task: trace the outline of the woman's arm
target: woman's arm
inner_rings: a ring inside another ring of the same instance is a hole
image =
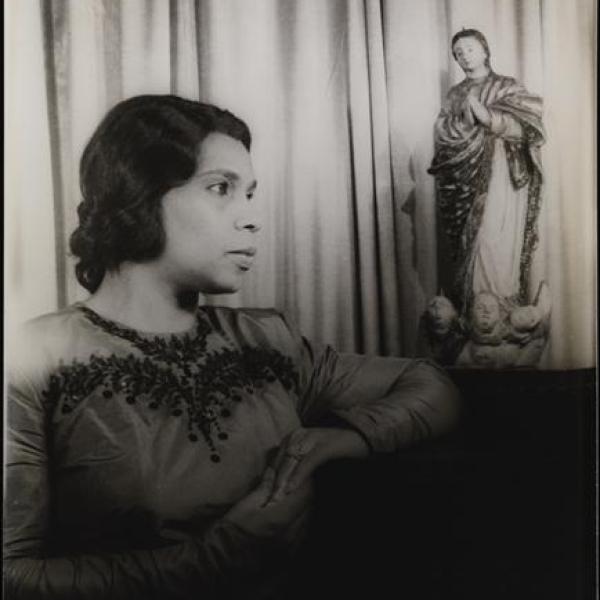
[[[321,347],[310,343],[295,332],[297,342],[301,348],[302,362],[300,415],[304,426],[291,434],[282,444],[275,463],[277,473],[273,496],[274,500],[295,488],[321,464],[336,458],[365,456],[372,452],[391,452],[449,431],[459,418],[459,393],[443,370],[427,360],[415,360],[400,358],[342,354],[327,346]]]
[[[258,568],[258,564],[265,553],[264,541],[257,541],[232,523],[220,521],[201,539],[191,540],[155,550],[94,554],[83,554],[55,557],[44,557],[40,551],[31,549],[26,554],[13,554],[7,549],[4,560],[4,585],[7,598],[28,600],[85,598],[90,600],[175,599],[187,599],[193,591],[196,598],[212,598],[232,578],[237,578]],[[11,519],[8,511],[5,520]]]
[[[319,419],[322,414],[330,413],[352,426],[367,440],[371,449],[376,452],[392,452],[401,448],[442,434],[450,430],[457,421],[459,413],[459,393],[445,372],[432,362],[425,359],[413,359],[345,354],[338,353],[327,346],[318,357],[314,377],[307,392],[305,411],[309,423]]]

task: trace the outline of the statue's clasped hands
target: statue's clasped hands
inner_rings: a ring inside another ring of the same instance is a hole
[[[489,111],[479,99],[477,92],[473,89],[471,89],[468,94],[466,100],[468,106],[475,119],[488,128],[491,123],[491,115]]]

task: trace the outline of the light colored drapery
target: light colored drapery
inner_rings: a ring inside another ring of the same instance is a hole
[[[548,368],[586,367],[594,363],[595,299],[595,4],[594,0],[90,0],[6,0],[5,5],[5,189],[5,275],[8,325],[86,296],[75,280],[67,246],[79,202],[78,161],[87,139],[107,109],[122,98],[141,93],[173,93],[223,105],[247,121],[253,133],[253,157],[264,218],[258,265],[240,294],[209,300],[236,305],[274,306],[291,312],[307,336],[349,350],[411,355],[415,348],[418,319],[426,300],[438,292],[434,181],[427,172],[433,153],[432,125],[447,90],[463,77],[448,48],[453,33],[463,27],[477,27],[488,37],[495,72],[516,76],[529,89],[544,96],[548,140],[543,152],[545,176],[539,247],[533,264],[533,286],[543,279],[549,282],[553,304],[550,344],[543,363]]]

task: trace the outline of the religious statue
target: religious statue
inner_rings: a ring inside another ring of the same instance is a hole
[[[523,323],[532,319],[532,310],[517,312],[510,326],[511,311],[531,305],[529,280],[532,257],[538,240],[537,223],[541,199],[542,171],[540,152],[545,136],[542,120],[542,98],[530,93],[513,78],[496,74],[490,66],[490,52],[486,38],[477,29],[464,29],[453,36],[451,52],[465,74],[465,79],[451,88],[434,126],[435,154],[429,171],[436,179],[438,210],[443,230],[451,247],[453,263],[452,287],[449,296],[479,353],[485,354],[494,365],[515,362],[512,358],[501,359],[498,340],[504,340],[509,329],[516,335]],[[468,343],[461,354],[470,356]]]

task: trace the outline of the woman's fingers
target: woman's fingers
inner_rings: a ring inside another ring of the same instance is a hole
[[[271,488],[275,479],[275,470],[272,466],[268,466],[265,470],[260,485],[261,488]]]
[[[275,501],[282,497],[286,493],[290,480],[299,467],[306,461],[312,448],[308,440],[302,435],[294,432],[288,439],[284,441],[274,462],[273,466],[275,470],[275,478],[270,501]]]
[[[285,493],[285,489],[292,474],[297,467],[301,459],[294,457],[296,456],[286,455],[277,471],[271,493],[270,501],[276,501],[282,497]]]
[[[318,463],[317,456],[317,452],[307,454],[301,461],[299,461],[296,467],[290,474],[285,484],[284,493],[290,493],[295,490],[307,480],[314,470]]]
[[[272,465],[275,470],[275,478],[273,484],[273,489],[268,502],[274,502],[296,489],[305,482],[319,465],[333,458],[348,455],[361,455],[367,450],[364,441],[360,438],[358,452],[356,441],[358,434],[342,429],[300,428],[293,432],[283,441]]]
[[[273,461],[272,462],[272,466],[274,470],[275,478],[279,472],[283,467],[287,457],[287,447],[289,440],[285,439],[281,444]]]
[[[275,479],[275,470],[272,466],[268,466],[265,471],[263,475],[262,479],[259,484],[255,490],[259,495],[259,502],[260,506],[265,506],[269,500],[274,483]]]
[[[369,449],[363,437],[353,430],[340,428],[300,428],[288,436],[282,443],[272,465],[275,471],[272,491],[266,504],[274,502],[297,489],[307,480],[318,466],[334,458],[353,457],[359,458],[368,455]]]

